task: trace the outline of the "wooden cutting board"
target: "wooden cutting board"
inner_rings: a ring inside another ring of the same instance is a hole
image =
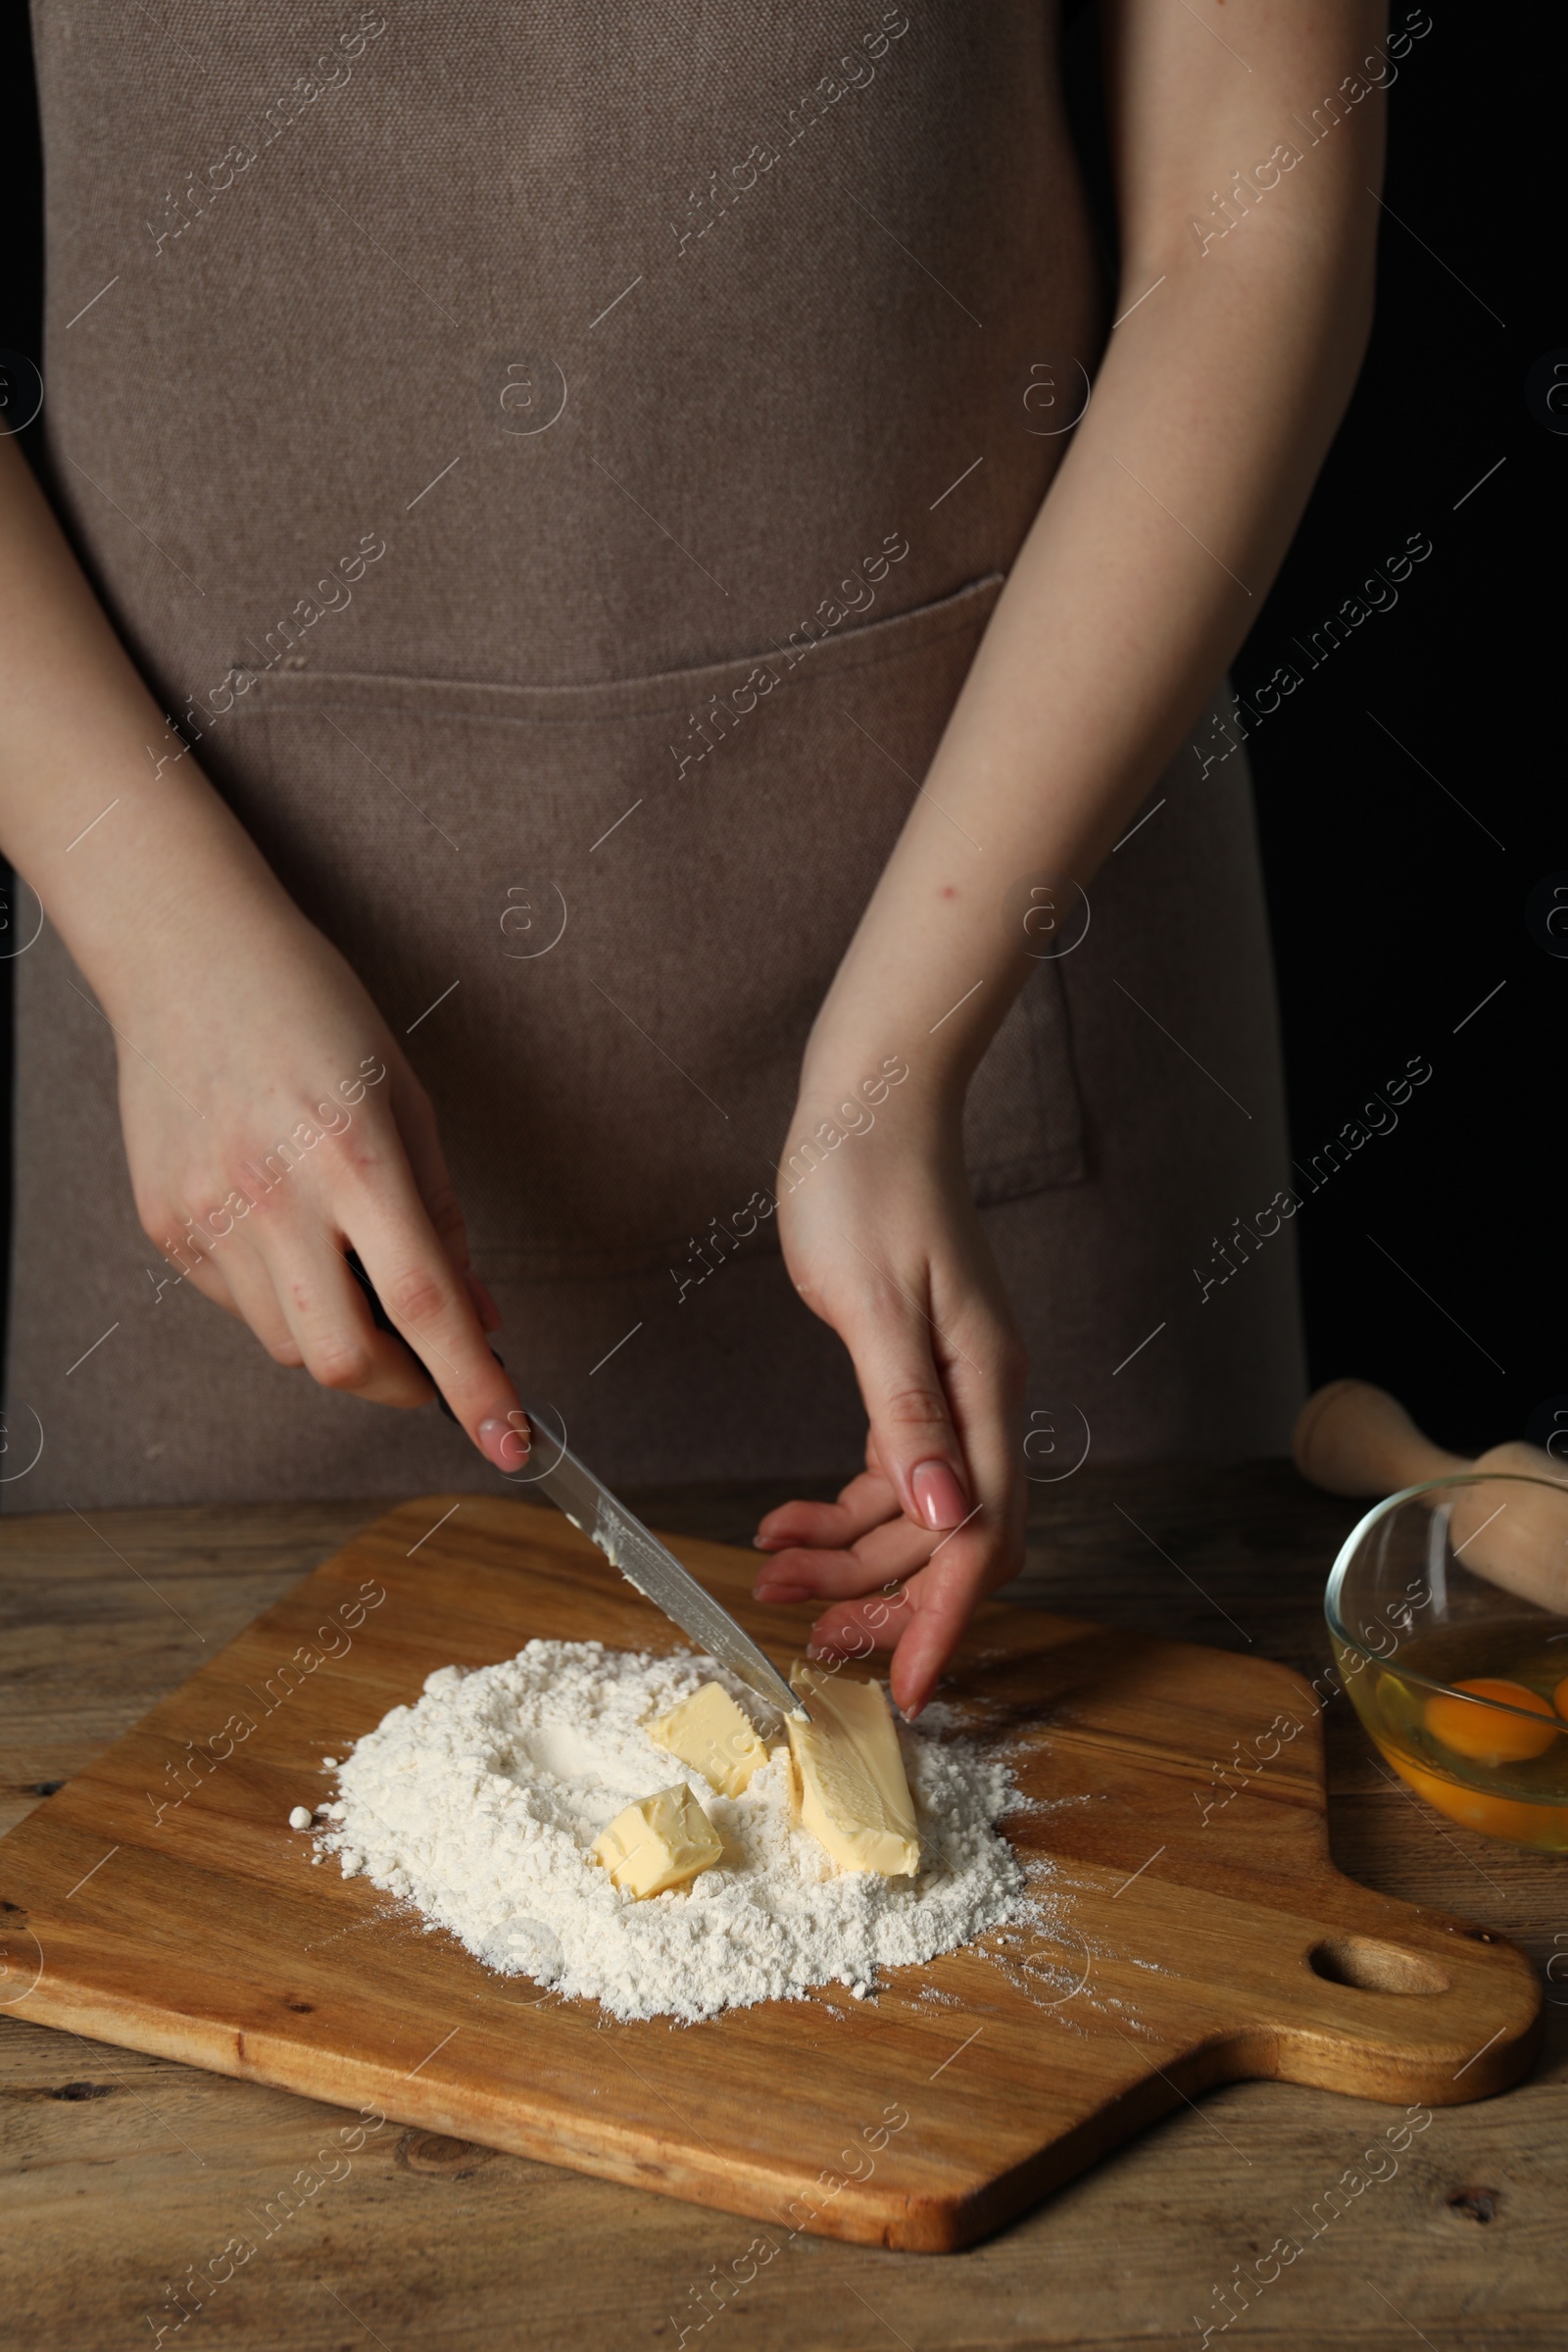
[[[556,1512],[467,1494],[404,1503],[313,1575],[0,1843],[0,1969],[13,2014],[748,2216],[774,2227],[906,2248],[951,2251],[988,2232],[1181,2100],[1235,2078],[1275,2077],[1402,2105],[1461,2102],[1504,2088],[1528,2070],[1540,2037],[1541,1992],[1524,1956],[1481,1928],[1370,1893],[1329,1864],[1319,1717],[1309,1686],[1283,1666],[993,1604],[977,1613],[950,1687],[972,1735],[1002,1743],[1035,1807],[1006,1824],[1054,1923],[890,1974],[878,1999],[858,2004],[842,1986],[683,2027],[627,2023],[484,1970],[445,1934],[426,1934],[363,1880],[310,1864],[310,1841],[285,1826],[290,1807],[326,1794],[320,1768],[444,1663],[490,1664],[538,1636],[671,1650],[681,1639]],[[784,1666],[797,1651],[802,1618],[749,1602],[755,1555],[674,1537],[672,1546]]]

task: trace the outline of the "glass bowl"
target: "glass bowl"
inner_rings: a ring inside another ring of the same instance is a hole
[[[1513,1474],[1481,1474],[1435,1481],[1396,1493],[1367,1513],[1342,1546],[1329,1578],[1324,1608],[1339,1670],[1362,1723],[1386,1759],[1419,1796],[1451,1819],[1515,1843],[1568,1851],[1568,1485]]]

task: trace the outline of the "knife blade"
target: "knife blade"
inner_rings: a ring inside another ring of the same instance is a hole
[[[559,1460],[543,1470],[530,1464],[529,1484],[537,1486],[588,1537],[629,1583],[709,1653],[740,1677],[754,1691],[782,1713],[809,1721],[809,1710],[741,1626],[563,1442],[550,1433],[557,1417],[524,1402],[535,1433],[536,1455],[559,1454]]]
[[[525,1405],[535,1438],[559,1453],[559,1461],[542,1471],[531,1462],[526,1483],[539,1486],[574,1525],[589,1538],[628,1582],[710,1655],[737,1674],[759,1695],[783,1714],[810,1721],[808,1708],[731,1615],[701,1586],[666,1548],[553,1433],[558,1415]],[[364,1293],[376,1329],[401,1338],[356,1250],[344,1252],[348,1267]],[[458,1418],[438,1389],[437,1401],[448,1420]],[[497,1349],[490,1351],[505,1371]]]

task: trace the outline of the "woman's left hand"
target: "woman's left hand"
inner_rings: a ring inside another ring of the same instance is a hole
[[[755,1544],[773,1555],[755,1580],[759,1600],[829,1602],[812,1627],[813,1651],[858,1655],[892,1646],[891,1690],[907,1718],[929,1699],[977,1601],[1023,1567],[1025,1485],[1021,1439],[1025,1358],[963,1169],[956,1112],[896,1095],[855,1128],[833,1122],[842,1140],[828,1148],[792,1143],[779,1172],[777,1214],[786,1264],[804,1301],[839,1334],[851,1353],[869,1423],[865,1468],[832,1503],[792,1501],[763,1517]],[[825,1111],[808,1088],[790,1130],[792,1139],[818,1135]]]

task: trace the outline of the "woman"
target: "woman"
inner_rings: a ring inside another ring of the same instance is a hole
[[[48,200],[47,463],[64,532],[5,448],[3,843],[48,918],[19,965],[21,1158],[9,1380],[14,1507],[450,1488],[527,1478],[519,1386],[612,1482],[820,1474],[866,1454],[836,1505],[791,1503],[762,1521],[760,1592],[819,1603],[818,1642],[856,1641],[869,1611],[906,1711],[924,1703],[974,1601],[1020,1566],[1026,1482],[1078,1456],[1278,1447],[1301,1387],[1278,1053],[1244,756],[1212,696],[1275,571],[1355,376],[1369,322],[1386,48],[1371,6],[1110,0],[1102,14],[1121,251],[1115,296],[1101,287],[1061,106],[1050,11],[760,8],[721,25],[677,9],[270,10],[220,24],[192,0],[81,32],[58,0],[35,0]],[[468,1437],[358,1404],[422,1405],[438,1388]],[[356,1252],[396,1326],[375,1328],[349,1255]],[[112,1134],[112,1055],[130,1190]]]

